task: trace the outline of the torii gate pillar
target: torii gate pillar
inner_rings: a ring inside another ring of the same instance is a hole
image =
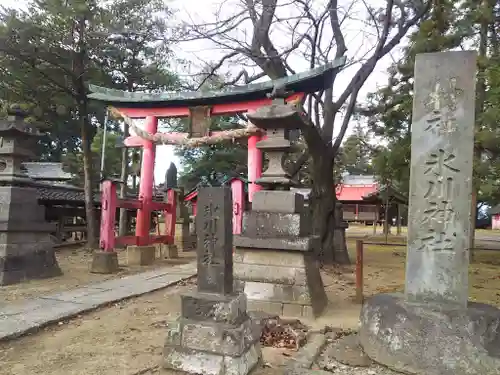
[[[143,203],[142,208],[138,209],[136,221],[136,235],[139,241],[141,242],[149,237],[151,218],[151,205],[153,197],[154,173],[155,154],[156,148],[154,143],[143,138],[143,154],[142,158],[140,182],[139,193],[139,198]],[[151,134],[156,134],[158,126],[158,118],[155,116],[147,116],[145,124],[145,131]],[[140,243],[137,245],[145,245],[145,243]]]
[[[248,188],[248,198],[251,203],[253,199],[253,194],[258,191],[262,190],[262,187],[255,182],[261,177],[262,171],[262,161],[263,159],[261,150],[257,148],[257,143],[263,138],[259,135],[253,135],[248,138],[248,178],[249,183]]]

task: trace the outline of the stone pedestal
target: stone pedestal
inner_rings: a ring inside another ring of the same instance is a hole
[[[264,311],[268,313],[294,317],[315,317],[320,315],[328,302],[319,270],[319,265],[314,256],[314,250],[319,244],[319,238],[312,236],[308,212],[304,210],[303,197],[299,194],[287,191],[262,191],[254,194],[253,203],[253,210],[244,214],[242,235],[235,237],[234,275],[237,287],[247,295],[250,310]]]
[[[495,375],[500,373],[500,310],[492,306],[476,303],[469,303],[468,307],[462,308],[436,304],[408,302],[403,295],[379,294],[367,300],[361,312],[361,319],[360,339],[365,353],[374,360],[396,370],[411,374],[442,375]]]
[[[1,186],[0,191],[0,285],[5,285],[17,283],[26,280],[52,277],[61,275],[62,273],[58,265],[53,247],[54,243],[50,236],[51,232],[55,231],[55,225],[46,223],[44,217],[44,208],[38,205],[36,188],[11,186]]]
[[[179,257],[178,254],[178,248],[176,244],[161,244],[161,249],[162,257],[165,259],[176,259]]]
[[[90,273],[109,274],[117,272],[119,269],[118,256],[116,252],[96,251],[93,254],[92,265],[91,263]]]
[[[164,367],[194,374],[219,375],[223,374],[234,375],[246,375],[258,364],[261,358],[260,339],[260,326],[246,315],[246,298],[244,294],[223,296],[215,294],[195,293],[182,296],[182,316],[175,322],[169,323],[164,351]]]
[[[189,219],[181,219],[176,222],[175,231],[175,243],[179,249],[180,249],[184,252],[196,250],[196,236],[191,233],[190,228],[190,224]]]
[[[127,265],[150,265],[154,263],[156,255],[156,248],[154,245],[146,246],[137,246],[133,245],[127,247]]]

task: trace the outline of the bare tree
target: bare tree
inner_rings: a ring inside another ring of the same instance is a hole
[[[211,22],[191,20],[179,29],[178,40],[184,42],[203,40],[219,48],[221,52],[221,59],[211,65],[213,70],[206,75],[206,79],[224,67],[243,67],[230,83],[249,83],[265,76],[274,79],[295,73],[296,65],[302,65],[302,70],[324,64],[336,58],[347,57],[347,63],[343,73],[334,75],[331,86],[327,90],[305,98],[304,107],[311,120],[311,126],[302,134],[308,147],[292,169],[296,173],[304,163],[310,159],[311,165],[313,224],[315,233],[321,236],[322,248],[319,254],[322,263],[349,263],[347,251],[335,251],[333,244],[333,232],[335,207],[334,180],[334,161],[351,120],[360,90],[381,59],[388,54],[398,45],[413,26],[417,25],[428,10],[430,0],[380,0],[376,1],[355,0],[221,0]],[[352,75],[346,82],[345,77],[350,71]],[[358,43],[348,39],[354,35]],[[381,7],[369,5],[375,3]]]

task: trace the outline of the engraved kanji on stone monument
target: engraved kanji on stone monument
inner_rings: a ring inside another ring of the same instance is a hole
[[[196,218],[196,222],[198,241],[198,291],[203,292],[229,294],[233,292],[233,271],[232,248],[232,196],[230,188],[208,187],[200,189],[198,196],[198,214]]]
[[[419,301],[436,300],[466,305],[468,294],[467,280],[470,225],[474,131],[475,58],[472,54],[465,54],[454,60],[446,59],[445,54],[423,54],[417,56],[415,70],[413,121],[412,125],[411,168],[407,267],[405,292],[409,300]]]
[[[457,78],[451,78],[447,84],[447,88],[443,89],[441,82],[437,81],[435,84],[433,92],[429,94],[426,104],[426,108],[430,113],[429,117],[426,121],[427,125],[425,130],[435,134],[447,133],[456,131],[456,123],[457,119],[456,115],[457,105],[457,101],[462,92],[457,86]]]
[[[217,259],[217,247],[219,240],[217,231],[218,229],[218,222],[220,218],[220,207],[215,202],[215,204],[211,202],[203,207],[203,247],[201,263],[206,266],[215,265],[220,265],[219,259]]]
[[[456,174],[461,171],[454,166],[455,154],[440,148],[437,152],[431,152],[425,163],[424,175],[427,185],[427,189],[423,197],[427,201],[427,206],[424,210],[422,216],[422,220],[420,224],[421,228],[427,228],[427,232],[422,234],[420,239],[421,243],[418,249],[436,251],[449,250],[453,249],[451,236],[453,236],[453,224],[455,217],[455,213],[453,197],[455,180]],[[451,232],[447,230],[451,228]]]

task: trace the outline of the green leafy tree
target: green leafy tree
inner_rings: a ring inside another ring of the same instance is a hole
[[[216,144],[204,146],[197,148],[178,148],[175,153],[182,161],[182,169],[179,180],[179,184],[189,190],[199,185],[203,185],[218,186],[227,179],[233,177],[246,177],[247,171],[247,148],[244,142],[231,143],[230,141]],[[237,128],[242,126],[231,122],[224,118],[220,118],[212,122],[211,130],[228,130]]]
[[[120,133],[108,131],[106,135],[105,154],[103,174],[104,178],[119,178],[121,161],[122,156],[121,151],[122,137]],[[98,129],[97,133],[93,140],[91,145],[92,159],[92,179],[94,182],[94,190],[97,190],[101,176],[100,176],[102,156],[102,148],[104,137],[104,130]],[[78,186],[84,186],[83,173],[83,152],[72,152],[64,155],[62,160],[66,170],[73,175],[73,183]]]
[[[358,123],[354,129],[354,133],[346,138],[343,144],[341,153],[342,163],[345,171],[350,174],[361,175],[371,174],[373,170],[371,163],[372,146],[369,143],[369,133]]]
[[[335,246],[332,228],[335,224],[335,194],[331,194],[334,181],[335,162],[340,150],[343,139],[351,122],[359,92],[379,61],[401,42],[411,28],[418,24],[421,18],[427,12],[429,1],[420,0],[403,2],[388,0],[374,6],[371,2],[350,1],[341,5],[339,1],[292,1],[270,0],[241,2],[236,0],[231,2],[224,1],[224,6],[231,6],[235,9],[224,17],[219,14],[215,15],[217,22],[193,22],[184,24],[179,33],[182,40],[198,39],[213,43],[223,51],[223,57],[213,64],[214,69],[209,74],[228,64],[251,68],[240,72],[227,84],[249,83],[264,77],[275,80],[305,69],[304,65],[314,68],[327,62],[344,57],[349,61],[357,60],[359,56],[347,55],[357,49],[347,48],[345,19],[360,19],[367,32],[374,36],[375,41],[369,53],[363,57],[348,84],[341,89],[336,89],[341,73],[336,72],[328,81],[328,87],[318,95],[312,95],[303,102],[304,108],[309,116],[310,126],[306,126],[302,134],[307,148],[297,162],[292,172],[298,172],[303,164],[310,161],[311,202],[313,231],[320,239],[321,243],[316,254],[321,263],[350,263],[346,247]],[[277,31],[286,36],[278,42],[274,36]],[[299,64],[295,64],[297,57],[304,58]],[[333,131],[338,123],[338,132]],[[334,132],[339,135],[334,139]],[[350,10],[357,13],[355,17]]]
[[[172,57],[169,44],[167,22],[172,13],[163,0],[115,0],[106,7],[106,22],[102,31],[107,37],[107,42],[100,55],[102,63],[112,80],[109,85],[118,89],[131,92],[138,91],[152,92],[174,90],[178,87],[179,81],[177,77],[169,68],[169,63]],[[120,149],[122,153],[120,177],[123,182],[128,180],[132,152],[134,160],[139,157],[138,150],[125,148]],[[120,209],[119,231],[120,235],[125,235],[127,222],[126,209]],[[127,188],[127,184],[120,184],[120,196],[125,197]],[[129,136],[129,125],[124,123],[124,137]],[[153,15],[160,13],[164,14],[161,18]]]
[[[359,113],[366,116],[371,131],[374,136],[381,138],[386,142],[388,146],[376,150],[374,160],[374,171],[380,179],[389,180],[397,184],[402,193],[408,193],[409,185],[409,175],[412,113],[413,101],[412,93],[413,85],[415,56],[419,53],[434,52],[449,50],[459,46],[464,39],[464,32],[455,26],[461,17],[455,6],[455,2],[447,0],[434,0],[429,11],[420,24],[419,29],[410,35],[408,45],[404,50],[403,57],[389,68],[387,85],[376,92],[369,95],[367,105],[359,106]]]
[[[102,10],[95,0],[36,0],[29,4],[26,12],[4,11],[1,16],[0,53],[4,62],[18,65],[17,74],[11,82],[12,86],[17,87],[17,95],[24,95],[24,90],[14,85],[18,79],[32,86],[33,93],[25,98],[36,103],[42,98],[43,108],[52,114],[55,122],[68,124],[70,121],[61,121],[55,115],[68,114],[72,126],[79,130],[79,145],[83,154],[83,164],[88,244],[91,249],[97,247],[97,234],[93,203],[93,194],[91,141],[95,132],[94,120],[102,119],[103,107],[94,107],[87,98],[86,80],[102,78],[102,72],[94,57],[103,43],[102,36],[98,33],[102,19]]]
[[[25,103],[32,106],[35,114],[49,125],[47,134],[39,143],[41,159],[59,161],[63,158],[78,173],[79,183],[84,181],[88,224],[88,246],[96,247],[96,235],[91,190],[97,186],[99,171],[91,146],[97,124],[103,124],[105,108],[101,103],[87,101],[87,82],[123,89],[154,91],[171,87],[176,77],[168,71],[167,61],[170,55],[165,38],[166,34],[165,18],[153,16],[161,11],[168,16],[170,14],[162,1],[128,0],[116,0],[101,4],[95,0],[32,0],[27,12],[8,10],[0,11],[0,99]],[[117,129],[120,124],[111,120],[110,129]],[[128,158],[123,157],[125,170],[128,164]]]

